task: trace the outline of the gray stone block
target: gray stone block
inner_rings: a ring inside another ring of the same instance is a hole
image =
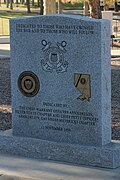
[[[12,98],[13,136],[1,136],[0,147],[0,152],[8,153],[30,157],[55,160],[68,163],[79,164],[111,168],[115,168],[120,166],[120,142],[111,142],[111,77],[110,54],[110,22],[107,20],[99,20],[75,16],[58,15],[53,16],[42,16],[17,19],[11,19],[11,68],[12,90]]]
[[[100,147],[98,146],[88,146],[78,145],[66,143],[57,143],[55,142],[38,139],[32,138],[20,137],[10,136],[10,132],[7,137],[4,133],[4,136],[0,136],[0,153],[4,153],[15,155],[23,156],[31,158],[44,159],[58,161],[80,165],[94,166],[98,167],[113,168],[120,166],[120,141],[113,141],[110,143],[106,145]]]
[[[30,137],[57,142],[66,143],[85,145],[104,145],[110,143],[111,139],[111,90],[110,57],[110,24],[108,20],[98,20],[76,16],[54,15],[56,16],[42,16],[17,19],[11,19],[11,50],[12,94],[13,120],[13,134],[16,136]]]

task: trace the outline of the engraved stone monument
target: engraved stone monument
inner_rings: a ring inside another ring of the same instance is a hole
[[[12,107],[13,129],[13,136],[8,140],[13,142],[13,146],[11,145],[13,149],[12,153],[19,154],[31,157],[49,159],[74,163],[75,164],[81,164],[113,168],[120,166],[120,147],[119,143],[111,142],[111,81],[110,58],[110,22],[107,20],[98,20],[76,16],[56,15],[52,16],[44,16],[16,19],[11,19],[11,68],[12,90]]]
[[[20,136],[30,137],[57,142],[85,145],[103,145],[108,144],[111,140],[111,136],[110,85],[110,60],[109,43],[110,39],[109,34],[109,25],[108,21],[90,20],[81,18],[79,19],[73,17],[55,16],[44,16],[40,17],[30,18],[15,20],[17,19],[11,21],[11,53],[12,75],[13,109],[13,135]]]

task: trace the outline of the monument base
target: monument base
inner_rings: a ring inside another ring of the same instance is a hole
[[[33,158],[51,160],[69,163],[80,165],[95,166],[99,167],[112,168],[116,168],[120,166],[120,141],[111,141],[111,143],[101,147],[89,146],[85,146],[73,144],[60,143],[54,142],[38,139],[22,137],[18,137],[12,136],[12,132],[11,131],[8,135],[7,133],[0,134],[0,153],[24,156],[26,157]]]

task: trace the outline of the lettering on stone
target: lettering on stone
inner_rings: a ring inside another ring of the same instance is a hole
[[[19,33],[34,33],[51,34],[65,34],[63,35],[69,34],[74,35],[78,34],[85,35],[93,35],[95,34],[94,27],[95,26],[87,25],[67,25],[53,24],[55,25],[51,24],[52,25],[48,24],[16,24],[16,32]]]
[[[42,129],[53,130],[58,131],[56,130],[63,130],[68,132],[73,131],[70,127],[68,128],[69,124],[72,128],[72,126],[96,126],[97,121],[98,123],[98,118],[94,116],[91,112],[73,111],[67,110],[60,108],[61,109],[55,108],[57,107],[57,104],[53,104],[52,108],[51,106],[46,108],[46,105],[42,108],[37,107],[21,106],[17,107],[15,110],[16,115],[21,119],[29,119],[40,120],[38,121],[44,124],[41,124]],[[45,122],[52,123],[51,125],[44,125]],[[55,123],[59,124],[61,128],[59,129],[58,126],[55,126]],[[64,107],[64,104],[61,106]],[[54,105],[56,106],[56,107],[54,107]],[[45,102],[43,103],[46,104]]]

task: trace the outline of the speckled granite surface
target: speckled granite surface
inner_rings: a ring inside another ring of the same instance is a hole
[[[10,61],[7,57],[7,59],[0,59],[0,130],[3,130],[10,129],[12,126],[11,101],[11,91],[10,86],[11,88],[10,75]],[[120,66],[113,66],[112,69],[112,139],[116,139],[120,140],[120,85],[119,81],[120,77]]]

